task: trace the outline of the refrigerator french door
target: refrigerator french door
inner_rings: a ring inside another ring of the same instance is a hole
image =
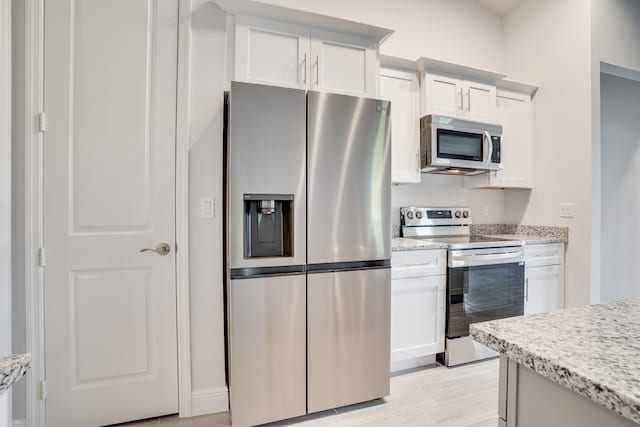
[[[378,398],[389,395],[390,348],[390,144],[390,102],[310,91],[307,95],[307,312],[308,333],[307,340],[308,412],[314,412]]]

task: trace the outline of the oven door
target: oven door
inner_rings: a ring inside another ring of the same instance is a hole
[[[490,249],[450,251],[449,256],[449,265],[447,279],[447,319],[446,334],[447,338],[469,336],[469,324],[520,315],[524,314],[524,252],[522,248],[508,250],[503,253]]]

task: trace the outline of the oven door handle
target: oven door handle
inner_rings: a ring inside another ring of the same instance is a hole
[[[483,265],[502,264],[524,262],[523,250],[517,251],[491,254],[459,255],[452,253],[450,254],[449,261],[449,267],[456,268],[456,267],[479,266]]]

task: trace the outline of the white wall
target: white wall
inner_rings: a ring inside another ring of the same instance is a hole
[[[429,57],[484,69],[499,71],[504,70],[503,42],[501,24],[501,17],[473,0],[321,0],[258,0],[265,3],[288,7],[383,27],[396,30],[381,46],[381,54],[414,60],[421,56]]]
[[[607,254],[601,252],[602,247],[601,212],[601,164],[599,160],[601,156],[601,114],[600,110],[601,94],[600,73],[602,68],[608,68],[613,65],[617,74],[626,75],[630,70],[632,74],[640,72],[640,50],[637,43],[640,38],[640,2],[633,0],[591,0],[592,48],[592,148],[593,152],[592,175],[593,197],[592,250],[592,271],[591,300],[595,303],[600,302],[601,288],[607,286],[606,282],[601,280],[603,273],[600,268],[602,257]]]
[[[223,221],[222,165],[225,62],[225,14],[215,5],[205,0],[194,0],[192,6],[190,133],[190,167],[189,188],[190,228],[189,232],[190,248],[191,336],[192,388],[196,396],[203,395],[209,396],[210,411],[227,410],[226,394],[224,340],[223,280],[222,245]],[[199,205],[201,197],[215,197],[215,219],[201,219]],[[212,400],[211,395],[223,395],[222,399]]]
[[[505,217],[507,222],[515,223],[569,226],[569,244],[567,250],[566,303],[569,307],[590,303],[591,163],[591,84],[590,3],[583,0],[530,0],[505,17],[503,22],[506,71],[513,79],[540,84],[540,88],[533,102],[534,120],[535,168],[534,190],[505,192]],[[575,203],[575,216],[571,219],[559,219],[559,203]]]
[[[0,0],[0,356],[12,354],[12,337],[11,284],[11,4],[10,0]],[[0,427],[6,427],[11,424],[11,412],[9,406],[9,393],[4,393],[0,398]]]
[[[602,255],[601,266],[602,278],[600,300],[604,302],[640,297],[640,269],[637,264],[640,254],[640,220],[634,213],[640,211],[640,122],[639,118],[640,106],[640,82],[605,74],[601,75],[601,169]]]
[[[399,208],[411,206],[426,207],[470,207],[474,223],[482,224],[487,223],[504,223],[504,190],[472,190],[464,188],[463,176],[427,175],[423,174],[421,184],[400,185],[392,187],[392,224],[399,225]],[[488,215],[484,215],[484,206],[488,207]]]

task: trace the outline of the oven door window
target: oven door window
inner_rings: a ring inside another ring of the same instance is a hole
[[[438,158],[474,161],[483,161],[484,157],[483,147],[484,143],[482,134],[457,131],[446,129],[437,129],[437,154]]]
[[[469,335],[469,324],[491,320],[521,315],[524,313],[524,266],[517,263],[455,268],[449,268],[447,294],[448,299],[447,310],[447,337],[452,338]]]

